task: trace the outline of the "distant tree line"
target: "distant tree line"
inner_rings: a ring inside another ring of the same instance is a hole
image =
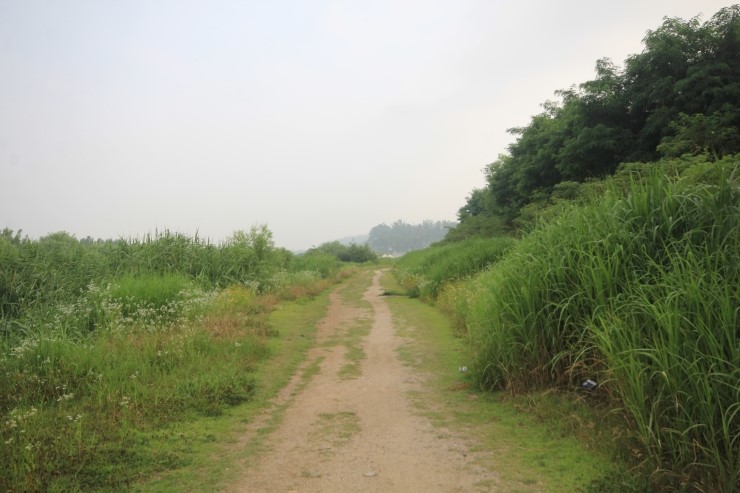
[[[596,62],[596,78],[565,90],[555,91],[560,100],[544,102],[542,113],[532,117],[529,125],[508,130],[518,138],[508,148],[508,152],[486,167],[486,186],[472,191],[458,215],[461,225],[448,237],[448,241],[477,235],[490,236],[511,232],[527,221],[527,209],[577,194],[578,184],[613,174],[620,163],[654,161],[663,157],[706,154],[712,161],[740,151],[740,6],[735,5],[722,9],[703,24],[698,17],[690,19],[665,18],[660,28],[646,32],[644,50],[627,58],[621,68],[605,57]]]
[[[339,241],[333,241],[324,243],[317,247],[311,248],[302,255],[308,257],[323,255],[328,255],[334,257],[343,262],[362,263],[377,260],[377,255],[366,245],[359,245],[355,243],[351,243],[348,245],[344,244]]]
[[[411,224],[398,220],[391,225],[381,224],[372,228],[369,234],[367,245],[374,251],[380,254],[401,254],[410,251],[425,248],[435,242],[442,240],[451,228],[455,227],[457,223],[446,221],[434,221],[428,220],[418,224]]]

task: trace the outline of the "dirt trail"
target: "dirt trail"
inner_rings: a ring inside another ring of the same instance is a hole
[[[364,295],[365,307],[347,301],[338,290],[331,294],[329,311],[318,327],[317,344],[309,353],[306,368],[319,365],[319,371],[308,380],[299,372],[275,401],[286,406],[283,421],[268,439],[270,446],[229,491],[244,492],[454,492],[485,491],[496,481],[495,475],[478,467],[464,441],[445,431],[433,427],[427,418],[414,413],[408,394],[423,385],[423,376],[416,375],[398,359],[396,350],[405,341],[396,334],[388,305],[381,295],[379,281],[382,271],[377,271]],[[362,330],[363,325],[370,332],[356,344],[365,354],[355,375],[346,372],[358,359],[350,359],[351,345],[336,343],[352,331]]]

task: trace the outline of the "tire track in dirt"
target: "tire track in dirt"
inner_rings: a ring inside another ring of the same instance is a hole
[[[379,269],[375,274],[363,297],[370,309],[350,303],[336,290],[331,294],[329,311],[317,328],[317,344],[309,353],[304,371],[312,365],[319,365],[319,371],[307,381],[300,370],[276,399],[275,405],[285,407],[282,422],[268,438],[269,447],[229,491],[240,492],[451,492],[486,491],[497,482],[496,475],[479,467],[464,440],[447,431],[434,428],[427,418],[414,413],[408,394],[421,388],[425,380],[400,362],[396,350],[405,341],[397,336],[389,308],[382,296],[379,280],[382,273]],[[366,357],[361,362],[360,375],[355,378],[344,377],[340,371],[348,364],[346,346],[332,342],[368,322],[372,321],[370,331],[361,343]]]

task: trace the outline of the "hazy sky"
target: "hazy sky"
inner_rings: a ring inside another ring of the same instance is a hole
[[[513,0],[226,1],[141,0],[0,0],[0,228],[20,229],[33,238],[57,231],[103,238],[136,237],[165,228],[221,241],[236,230],[267,223],[278,245],[297,250],[345,236],[365,233],[381,222],[453,219],[472,189],[484,185],[483,167],[505,151],[512,138],[505,129],[525,125],[555,91],[593,78],[595,60],[608,56],[621,65],[627,55],[641,51],[645,30],[658,28],[664,16],[688,18],[703,12],[703,21],[732,1],[695,0]]]

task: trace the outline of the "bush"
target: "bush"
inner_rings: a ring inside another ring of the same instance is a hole
[[[337,241],[322,244],[318,247],[311,249],[304,254],[304,257],[327,255],[334,257],[343,262],[363,263],[377,260],[377,254],[367,245],[357,245],[355,242],[348,245],[343,244]]]

